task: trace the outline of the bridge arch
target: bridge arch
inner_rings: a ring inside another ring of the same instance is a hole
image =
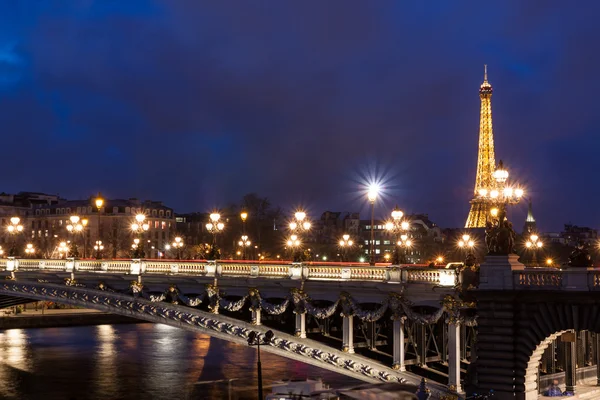
[[[256,326],[238,319],[193,308],[164,302],[155,302],[142,298],[129,295],[88,288],[62,285],[52,283],[8,281],[0,284],[0,294],[37,300],[53,301],[77,306],[81,306],[98,310],[203,333],[223,340],[227,340],[242,345],[247,345],[248,334],[253,330],[263,335],[269,328],[262,326]],[[352,354],[323,345],[316,341],[273,330],[276,334],[269,346],[261,346],[262,350],[346,375],[367,382],[399,382],[417,384],[420,377],[400,371],[357,354]],[[431,387],[437,392],[440,388]]]
[[[525,400],[538,399],[538,384],[539,364],[543,353],[553,341],[568,331],[581,331],[600,332],[600,293],[541,293],[526,292],[517,294],[479,294],[479,330],[477,346],[477,385],[480,391],[494,389],[496,398]]]

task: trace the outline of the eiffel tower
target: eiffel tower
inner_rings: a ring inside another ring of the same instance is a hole
[[[496,183],[493,176],[496,167],[494,149],[491,105],[492,87],[488,81],[487,76],[487,64],[484,67],[484,82],[480,85],[479,95],[481,100],[479,138],[479,146],[478,155],[477,172],[473,198],[470,203],[471,208],[464,228],[478,228],[485,227],[486,222],[490,214],[490,203],[481,198],[479,194],[481,190],[489,190],[495,187]]]

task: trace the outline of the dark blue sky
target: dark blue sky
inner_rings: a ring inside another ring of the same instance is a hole
[[[179,211],[205,210],[237,200],[252,190],[287,208],[303,204],[314,217],[323,210],[367,211],[360,185],[361,177],[375,174],[385,180],[386,196],[377,213],[384,216],[395,203],[408,212],[426,212],[442,226],[463,226],[475,178],[479,115],[478,90],[486,62],[495,94],[492,98],[497,160],[502,158],[533,198],[536,217],[543,230],[559,230],[564,222],[600,227],[598,211],[599,91],[600,2],[579,0],[576,6],[559,1],[422,2],[312,1],[292,2],[166,0],[160,1],[109,0],[33,1],[19,0],[0,3],[0,126],[4,172],[0,190],[12,192],[26,190],[58,193],[69,198],[83,198],[100,190],[109,197],[133,197],[161,199]],[[521,229],[525,204],[512,211],[515,224]]]

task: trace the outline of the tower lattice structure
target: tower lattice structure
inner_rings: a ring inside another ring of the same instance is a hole
[[[491,105],[492,87],[487,78],[487,64],[484,68],[484,80],[480,87],[479,94],[481,100],[478,155],[477,170],[474,192],[474,198],[470,201],[471,206],[465,226],[467,228],[478,228],[485,227],[487,221],[490,216],[490,210],[492,206],[489,201],[486,201],[479,196],[481,190],[488,190],[492,189],[496,186],[496,182],[493,176],[496,166],[495,160]]]

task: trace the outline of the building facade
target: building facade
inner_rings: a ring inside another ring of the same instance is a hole
[[[25,241],[33,244],[42,257],[59,257],[58,246],[60,242],[76,243],[80,255],[87,259],[97,255],[94,246],[101,241],[104,248],[100,255],[111,258],[130,258],[133,238],[140,237],[146,258],[158,258],[170,242],[172,233],[175,229],[175,222],[173,210],[157,201],[141,201],[137,199],[105,199],[101,207],[96,207],[95,198],[85,200],[64,200],[51,204],[34,204],[27,211],[23,220]],[[137,214],[143,214],[149,229],[140,235],[133,233],[131,227]],[[67,229],[72,215],[78,215],[85,228],[80,234],[70,233]]]

